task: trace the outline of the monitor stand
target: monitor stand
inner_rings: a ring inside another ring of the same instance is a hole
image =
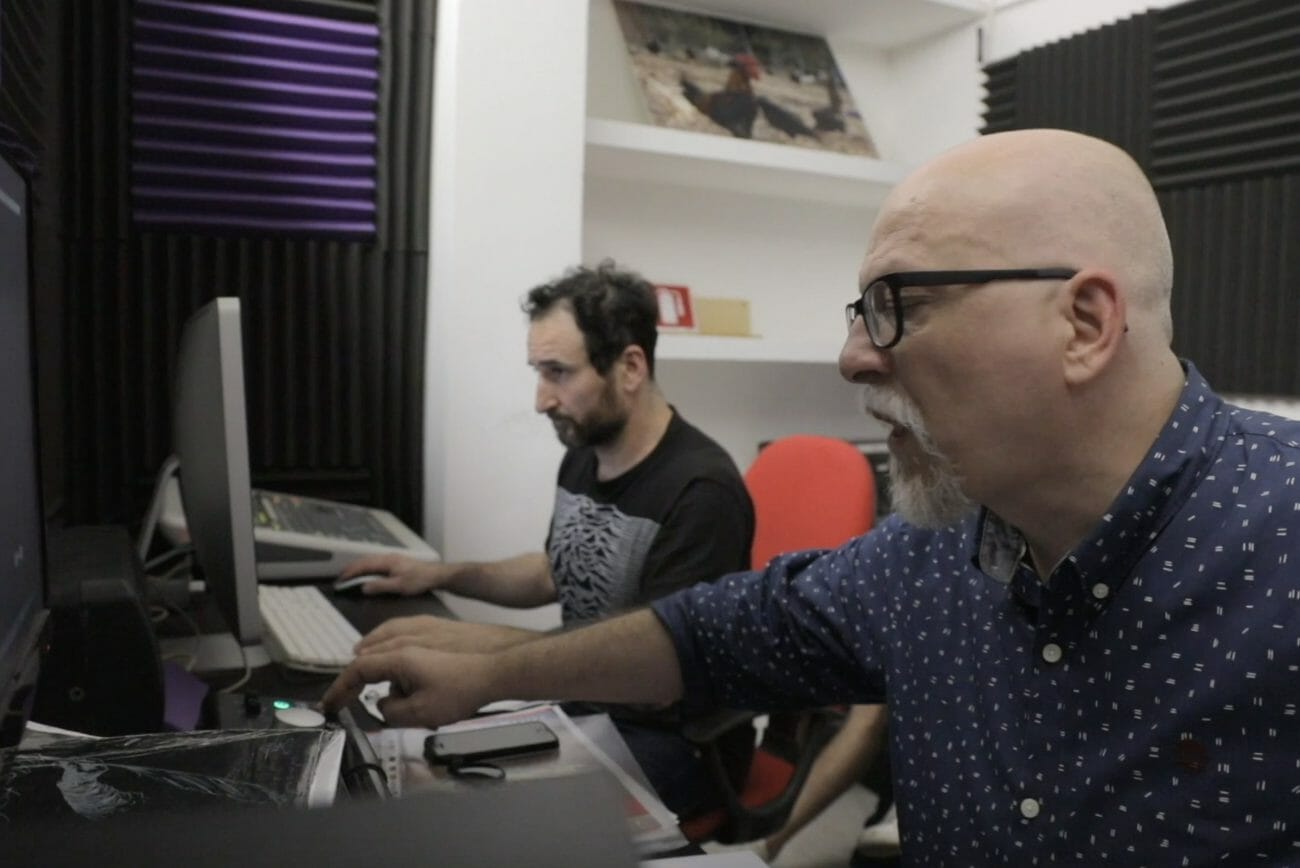
[[[246,668],[255,669],[268,665],[271,661],[265,646],[257,643],[241,647],[232,634],[228,633],[204,634],[197,636],[169,637],[159,640],[160,650],[163,658],[186,661],[192,658],[194,662],[186,667],[195,674],[204,674],[226,671],[241,671]]]

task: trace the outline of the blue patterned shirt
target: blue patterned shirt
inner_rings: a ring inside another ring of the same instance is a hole
[[[783,555],[761,572],[735,574],[664,599],[653,606],[675,641],[689,700],[734,707],[773,708],[889,699],[891,751],[905,862],[920,865],[1081,865],[1168,866],[1300,864],[1300,423],[1224,404],[1190,364],[1180,402],[1144,460],[1097,526],[1042,582],[1024,561],[1021,534],[986,511],[944,531],[921,530],[894,517],[835,551]]]

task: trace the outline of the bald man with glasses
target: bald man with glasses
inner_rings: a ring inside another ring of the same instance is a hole
[[[338,706],[368,682],[390,677],[401,687],[385,710],[393,720],[429,725],[459,719],[493,698],[559,696],[629,702],[668,701],[766,709],[888,701],[889,738],[904,863],[928,865],[1294,865],[1300,863],[1300,725],[1300,423],[1227,405],[1194,367],[1171,351],[1172,256],[1164,220],[1151,185],[1130,157],[1103,141],[1056,129],[987,135],[938,157],[897,185],[880,210],[860,272],[839,367],[843,377],[862,388],[865,409],[888,428],[894,517],[837,550],[779,556],[764,571],[734,574],[685,590],[623,617],[495,655],[365,654],[329,689],[325,703]]]

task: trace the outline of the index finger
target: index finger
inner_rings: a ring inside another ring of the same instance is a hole
[[[345,579],[364,574],[371,573],[391,574],[392,556],[388,555],[370,555],[355,560],[346,565],[339,573],[339,578]]]
[[[406,625],[410,620],[410,616],[388,619],[362,637],[355,647],[358,653],[362,650],[371,648],[411,631]]]
[[[357,658],[345,669],[336,678],[327,689],[321,700],[322,706],[327,713],[336,711],[357,699],[366,684],[389,680],[396,681],[396,672],[398,668],[398,661],[393,654],[369,654]]]

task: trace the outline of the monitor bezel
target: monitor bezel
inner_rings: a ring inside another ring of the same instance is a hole
[[[263,635],[256,574],[240,304],[237,297],[218,297],[197,310],[186,323],[177,354],[173,408],[173,450],[179,460],[178,481],[195,556],[208,590],[236,642],[245,648],[260,646]]]
[[[22,610],[15,615],[10,636],[0,636],[0,748],[18,744],[31,713],[44,645],[44,637],[49,615],[49,587],[42,492],[38,422],[37,360],[30,248],[31,220],[27,180],[0,154],[0,191],[15,191],[14,204],[4,203],[0,207],[16,207],[21,213],[21,292],[26,321],[28,370],[26,375],[30,416],[27,427],[31,445],[32,469],[31,479],[36,536],[33,540],[39,591],[35,598],[27,597]]]

